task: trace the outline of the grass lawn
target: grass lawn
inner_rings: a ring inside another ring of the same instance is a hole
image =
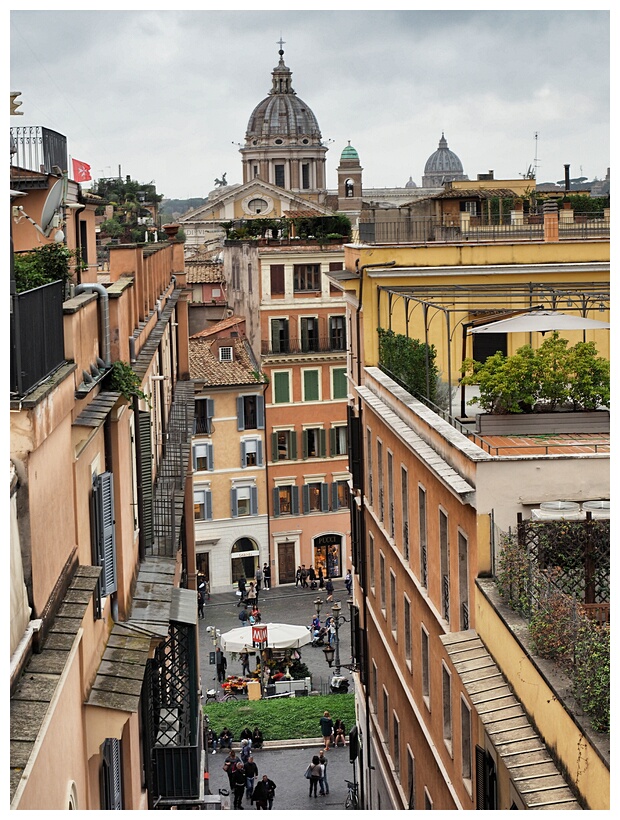
[[[316,738],[321,736],[319,720],[325,710],[329,711],[333,720],[339,718],[344,721],[346,733],[351,729],[355,722],[355,695],[351,694],[342,694],[316,695],[303,698],[281,698],[252,701],[228,701],[208,704],[203,707],[212,728],[218,736],[226,725],[237,740],[242,729],[247,726],[252,730],[257,725],[263,733],[265,741],[307,738]]]

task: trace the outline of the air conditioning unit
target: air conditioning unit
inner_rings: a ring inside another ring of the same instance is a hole
[[[582,520],[585,516],[580,507],[579,503],[566,501],[553,501],[549,502],[542,502],[539,507],[531,510],[531,520],[558,520],[562,519],[569,520]]]
[[[610,519],[610,500],[595,500],[591,501],[583,502],[582,509],[584,513],[589,512],[591,513],[593,519]]]

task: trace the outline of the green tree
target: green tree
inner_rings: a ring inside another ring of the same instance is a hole
[[[579,342],[569,352],[568,368],[571,374],[571,379],[568,389],[568,399],[572,404],[575,410],[580,409],[592,411],[602,406],[609,407],[610,403],[610,361],[597,355],[596,347],[593,342]]]
[[[51,243],[39,247],[31,251],[14,255],[14,275],[17,293],[61,280],[65,288],[72,278],[74,269],[81,269],[83,264],[78,253],[67,248],[64,244],[56,243]]]
[[[401,334],[397,334],[392,331],[379,328],[379,357],[380,365],[387,373],[403,383],[412,394],[435,401],[438,373],[435,361],[437,353],[433,345],[429,346],[424,343]],[[427,365],[428,371],[429,390],[427,392]]]

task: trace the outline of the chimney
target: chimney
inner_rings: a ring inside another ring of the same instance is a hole
[[[565,173],[565,192],[571,191],[570,190],[570,167],[569,163],[564,165]]]
[[[543,205],[543,224],[544,241],[548,242],[559,241],[559,229],[558,208],[556,200],[546,200]]]

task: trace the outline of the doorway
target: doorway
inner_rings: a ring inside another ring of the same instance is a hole
[[[284,542],[278,544],[278,584],[284,584],[293,583],[295,580],[295,542]]]

